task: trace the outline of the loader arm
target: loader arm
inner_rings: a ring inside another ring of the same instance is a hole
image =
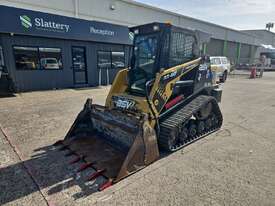
[[[126,89],[127,91],[128,85],[127,78],[129,69],[123,69],[118,72],[114,80],[112,85],[105,102],[105,106],[109,108],[111,108],[112,104],[112,96],[114,96],[114,94],[120,94],[125,93]]]
[[[149,99],[151,102],[153,111],[158,117],[167,102],[170,98],[173,92],[174,84],[175,86],[176,82],[180,80],[182,76],[189,72],[193,69],[200,65],[201,61],[201,58],[199,58],[194,60],[163,71],[159,73],[157,73],[155,83],[154,81],[153,87],[150,93]]]

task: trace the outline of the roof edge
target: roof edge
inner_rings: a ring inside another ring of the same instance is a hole
[[[119,0],[123,2],[124,2],[138,6],[145,8],[150,9],[172,15],[179,17],[183,17],[191,20],[203,23],[213,26],[218,27],[224,29],[225,29],[236,32],[243,34],[245,34],[241,31],[243,30],[239,30],[224,26],[210,22],[199,19],[192,17],[188,16],[175,12],[163,9],[158,7],[143,3],[139,2],[138,2],[135,0]]]

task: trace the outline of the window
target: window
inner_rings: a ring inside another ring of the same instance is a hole
[[[164,38],[165,39],[163,43],[161,55],[160,62],[160,68],[164,68],[165,69],[169,68],[169,63],[168,59],[169,55],[170,37],[170,35],[171,34],[167,33]]]
[[[230,63],[228,59],[225,57],[221,59],[223,65],[224,64],[229,64]]]
[[[220,65],[221,63],[221,62],[220,58],[211,58],[210,62],[211,60],[211,65]]]
[[[125,53],[123,52],[118,52],[102,51],[98,51],[98,68],[101,69],[114,69],[125,68]]]
[[[144,69],[145,66],[147,71],[155,69],[153,67],[155,62],[157,47],[157,38],[154,36],[149,36],[137,36],[136,39],[136,45],[134,49],[136,60],[136,67],[140,67]],[[149,72],[152,73],[152,72],[153,71]]]
[[[39,48],[39,55],[40,59],[41,69],[51,69],[49,70],[56,69],[60,69],[62,68],[62,64],[61,49],[59,48]]]
[[[62,67],[61,49],[59,48],[45,48],[17,46],[14,46],[13,48],[15,59],[16,68],[19,70],[35,70],[39,69],[50,70],[61,69]]]
[[[107,51],[98,51],[97,55],[98,60],[98,64],[99,74],[98,72],[99,78],[99,85],[108,85],[110,82],[110,78],[109,71],[111,68],[112,63],[111,58],[111,52]]]
[[[192,59],[193,57],[193,51],[195,40],[196,39],[192,36],[185,33],[179,32],[173,32],[171,36],[172,37],[171,42],[170,60],[169,63],[170,67],[184,63]]]
[[[13,48],[15,59],[16,68],[19,70],[35,70],[39,68],[39,67],[38,48],[32,47],[25,47],[15,46]]]
[[[97,56],[98,60],[99,78],[99,85],[107,85],[113,82],[114,79],[117,71],[117,69],[125,68],[125,53],[123,52],[100,51],[99,52],[98,50]]]
[[[112,52],[112,57],[111,62],[112,60],[112,66],[115,68],[125,68],[125,56],[124,52]]]
[[[140,35],[136,37],[134,50],[135,62],[134,68],[138,74],[132,80],[133,82],[140,81],[142,78],[143,80],[141,81],[145,81],[149,79],[153,78],[154,74],[155,65],[155,61],[157,53],[157,43],[158,45],[157,36],[155,35]]]
[[[223,64],[227,64],[227,59],[225,58],[221,58],[222,65]]]
[[[154,75],[156,67],[155,62],[157,54],[158,42],[158,34],[145,34],[143,35],[137,35],[135,39],[134,55],[132,59],[133,65],[131,65],[131,69],[129,73],[129,79],[130,85],[129,90],[132,92],[137,92],[141,94],[145,94],[145,83],[155,77],[154,76]]]
[[[98,54],[98,69],[110,69],[111,65],[111,52],[99,51]]]

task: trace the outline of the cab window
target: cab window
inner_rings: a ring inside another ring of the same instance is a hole
[[[170,49],[171,47],[169,63],[169,67],[171,67],[182,64],[191,60],[194,58],[193,50],[194,50],[195,39],[194,36],[181,32],[173,32],[171,36],[171,44]]]
[[[227,64],[228,62],[227,58],[223,58],[221,59],[222,63],[223,64]]]
[[[209,61],[211,61],[211,65],[220,65],[221,63],[221,62],[220,58],[213,58]]]

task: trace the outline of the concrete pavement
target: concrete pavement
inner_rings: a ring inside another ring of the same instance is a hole
[[[103,104],[109,88],[82,89],[74,90],[72,89],[18,94],[16,97],[0,98],[0,124],[5,133],[6,137],[0,131],[0,205],[128,205],[261,205],[274,205],[275,201],[275,129],[274,125],[275,109],[275,73],[265,73],[264,78],[252,80],[235,77],[228,80],[224,85],[224,91],[221,107],[224,117],[224,124],[221,130],[181,150],[163,158],[139,172],[129,177],[103,192],[95,192],[98,182],[84,182],[91,170],[80,174],[75,174],[79,165],[69,165],[69,158],[64,156],[64,152],[58,151],[50,145],[57,140],[63,138],[77,114],[82,108],[87,97],[93,97],[96,103]]]

